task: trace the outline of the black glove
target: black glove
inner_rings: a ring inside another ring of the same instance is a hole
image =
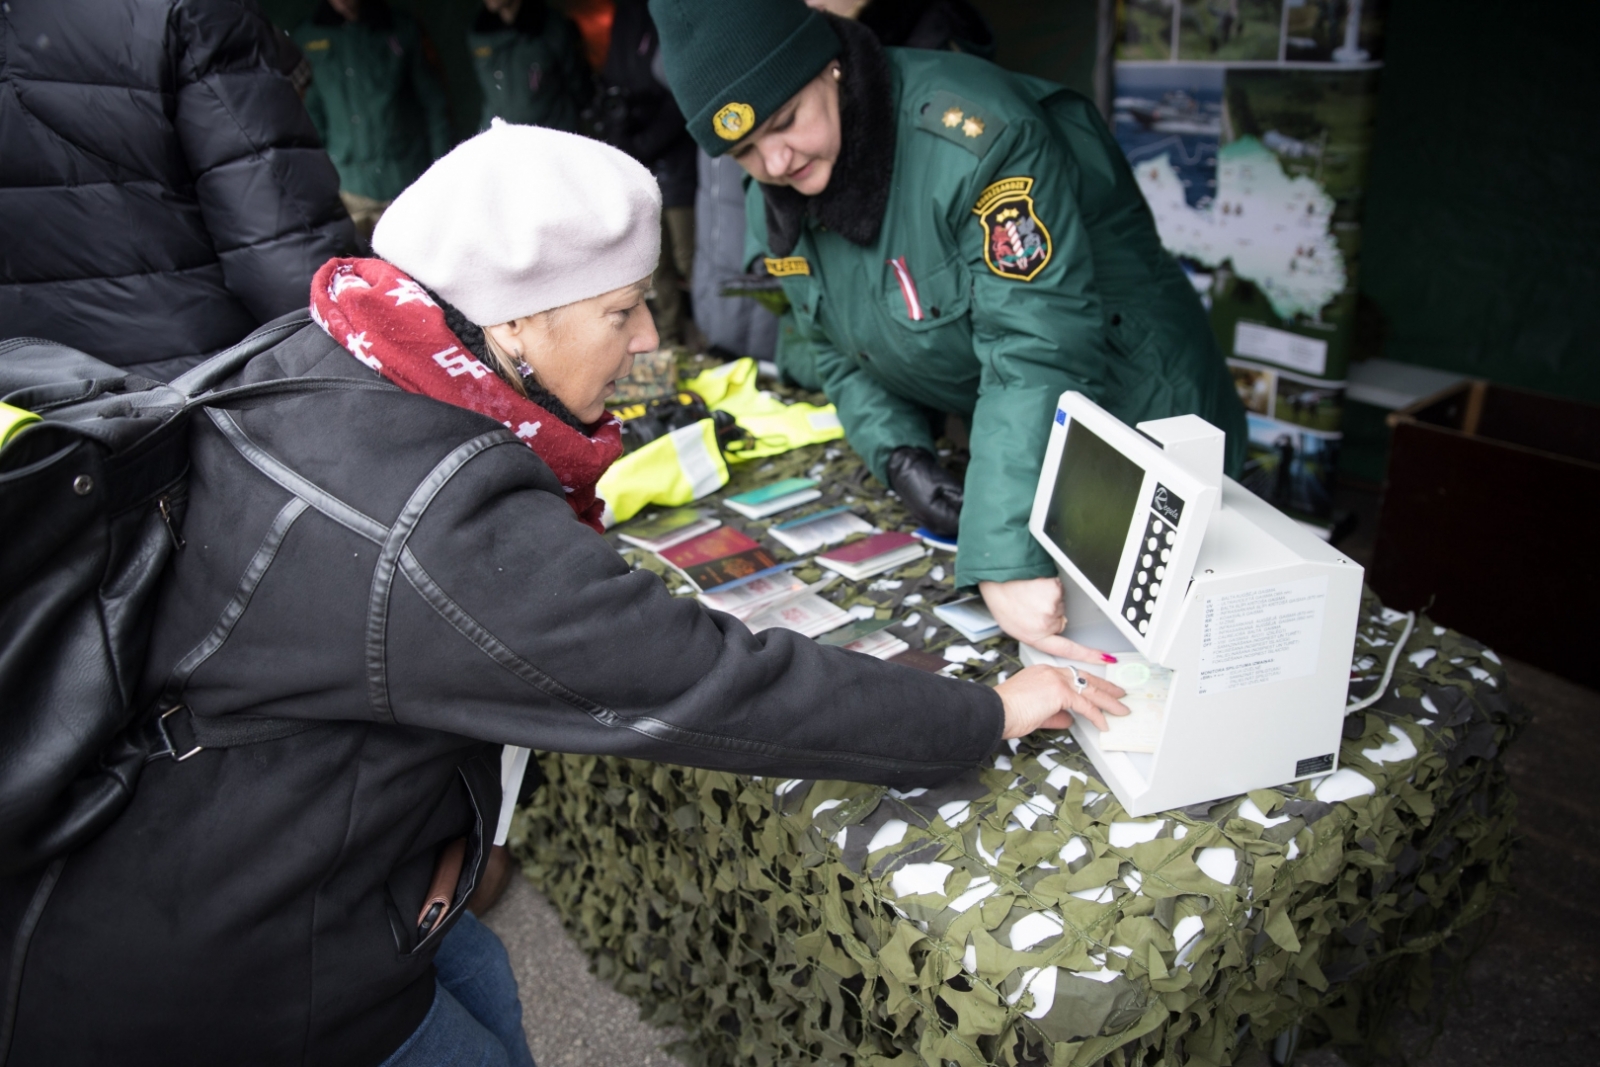
[[[962,482],[940,464],[936,456],[925,449],[903,445],[891,452],[887,466],[889,484],[913,514],[932,532],[947,537],[956,537],[964,495]]]

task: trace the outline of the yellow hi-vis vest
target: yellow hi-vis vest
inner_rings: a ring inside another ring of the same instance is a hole
[[[7,444],[15,434],[28,425],[41,421],[40,416],[25,409],[6,404],[0,403],[0,448]]]
[[[725,485],[729,478],[727,467],[717,443],[713,419],[704,419],[654,440],[616,461],[597,482],[596,492],[606,505],[603,521],[608,526],[627,520],[649,506],[680,506],[710,494]]]
[[[740,463],[786,452],[801,446],[839,439],[845,434],[833,405],[821,407],[806,403],[786,404],[758,388],[756,360],[743,358],[706,371],[682,384],[681,388],[699,395],[711,409],[728,412],[754,439],[730,444],[728,462]]]

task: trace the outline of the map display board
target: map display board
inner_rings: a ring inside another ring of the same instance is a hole
[[[1244,484],[1296,517],[1327,525],[1331,515],[1345,378],[1354,333],[1361,217],[1382,55],[1382,0],[1120,0],[1112,127],[1154,215],[1163,243],[1180,261],[1210,312],[1214,330],[1247,410],[1250,436]]]

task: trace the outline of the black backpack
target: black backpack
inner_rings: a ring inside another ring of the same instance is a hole
[[[173,706],[135,706],[159,582],[171,556],[181,548],[187,474],[189,418],[199,407],[253,405],[329,389],[387,389],[382,382],[337,378],[300,378],[218,390],[214,388],[254,356],[307,325],[304,312],[272,323],[168,384],[140,378],[61,344],[28,338],[0,342],[0,402],[33,411],[43,419],[18,431],[0,451],[0,823],[0,878],[40,870],[46,895],[59,859],[90,841],[126,808],[146,761],[166,755],[179,759],[197,749],[268,740],[309,728],[308,724],[263,719],[201,728],[226,731],[198,740],[194,719]]]

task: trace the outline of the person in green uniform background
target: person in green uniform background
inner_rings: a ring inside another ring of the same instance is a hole
[[[496,116],[510,123],[544,126],[568,132],[577,132],[580,111],[593,95],[593,77],[583,53],[583,41],[572,19],[549,9],[543,0],[485,0],[467,36],[468,48],[484,101],[480,128],[485,130]]]
[[[866,28],[809,10],[798,0],[651,0],[668,78],[693,136],[709,154],[730,153],[752,176],[747,218],[817,355],[817,371],[856,451],[931,529],[958,532],[957,584],[976,585],[1005,632],[1046,652],[1078,658],[1097,653],[1058,636],[1066,623],[1055,565],[1028,533],[1027,522],[1057,399],[1065,389],[1080,390],[1127,423],[1195,413],[1227,432],[1229,471],[1239,472],[1246,438],[1243,412],[1199,301],[1182,270],[1163,248],[1128,165],[1092,103],[1073,91],[962,54],[881,48]],[[969,424],[971,461],[963,484],[941,466],[934,451],[934,421],[949,413]]]
[[[438,60],[415,20],[406,12],[393,9],[382,0],[323,0],[292,36],[314,71],[304,103],[340,175],[341,195],[363,241],[369,243],[372,231],[387,204],[453,145],[445,98],[438,74]]]
[[[995,52],[994,33],[981,13],[966,0],[805,0],[808,7],[860,23],[873,32],[879,43],[887,47],[902,47],[962,52],[992,60]],[[806,389],[819,390],[823,387],[817,375],[814,349],[805,342],[791,309],[780,317],[773,359],[782,378]],[[747,265],[759,261],[760,251],[755,249],[746,260]]]

